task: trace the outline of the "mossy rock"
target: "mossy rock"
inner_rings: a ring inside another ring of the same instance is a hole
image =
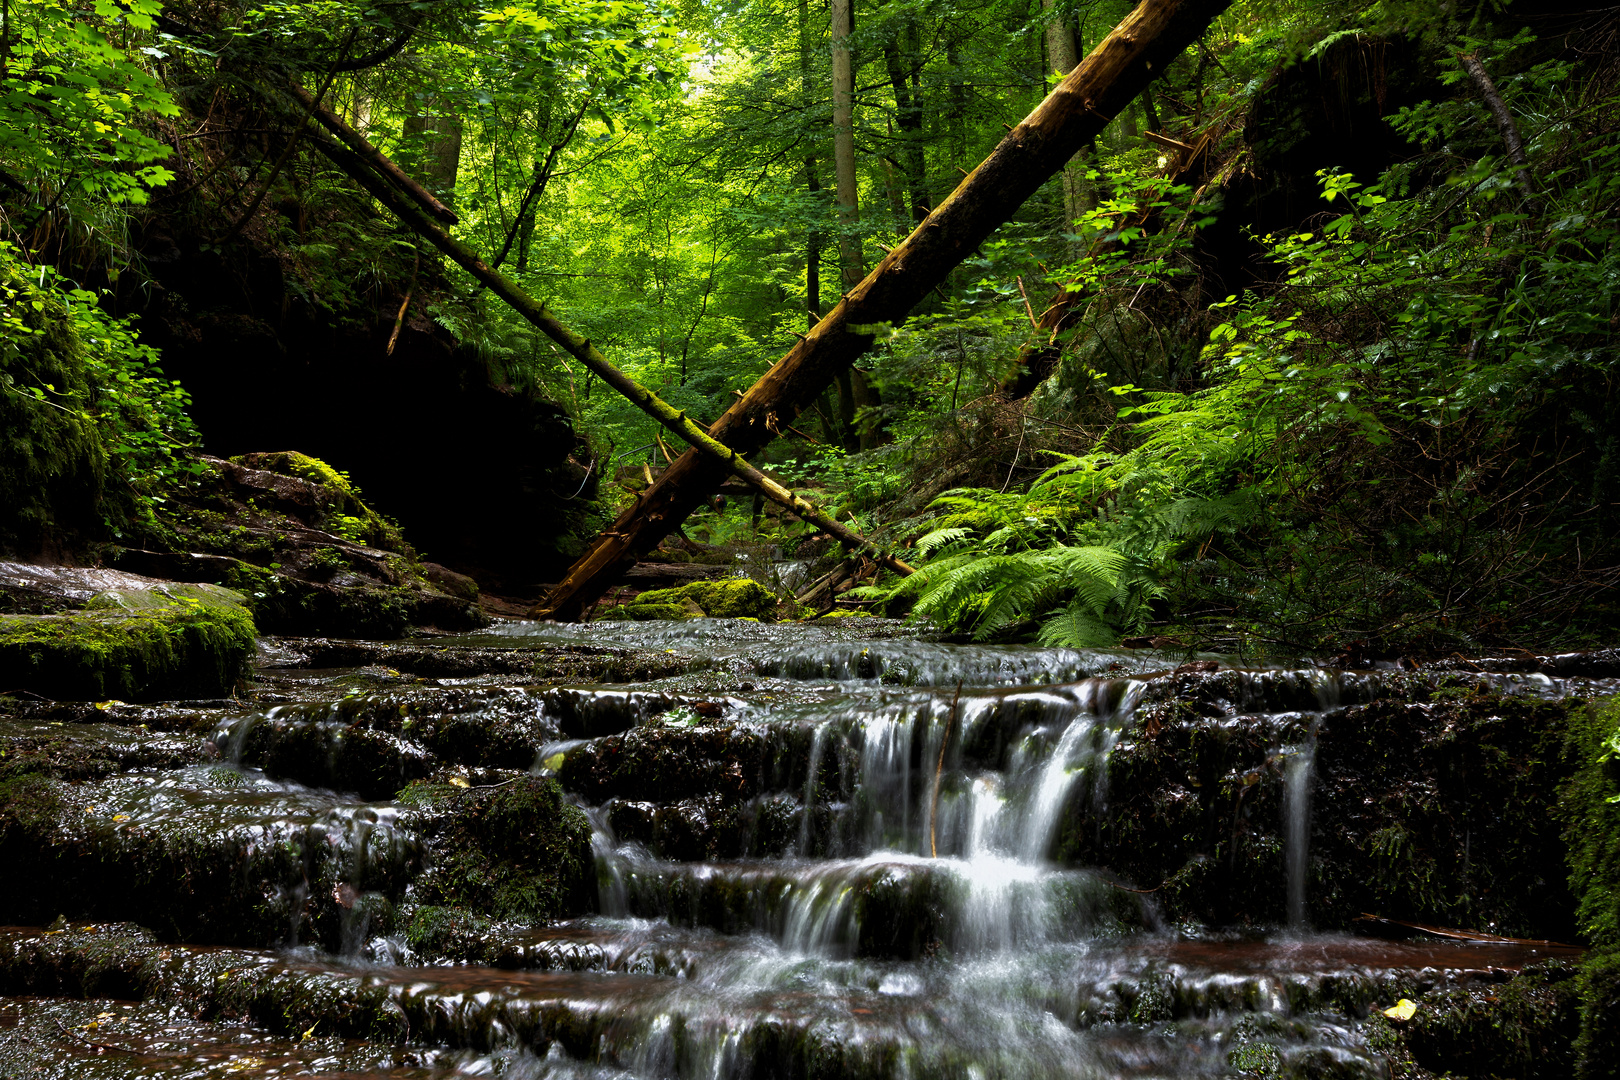
[[[1613,1080],[1620,1077],[1620,949],[1598,950],[1588,956],[1580,974],[1580,1030],[1575,1049],[1577,1058],[1575,1075],[1582,1080]]]
[[[83,614],[0,617],[0,688],[27,691],[62,700],[109,700],[149,701],[168,698],[213,697],[229,693],[248,670],[257,632],[240,594],[214,586],[167,586],[167,592],[156,590],[97,594]]]
[[[1567,940],[1575,931],[1559,824],[1549,812],[1572,772],[1564,744],[1576,702],[1439,689],[1425,702],[1390,697],[1327,712],[1318,725],[1309,853],[1308,918],[1319,929],[1345,929],[1361,912],[1517,936]],[[1078,804],[1060,826],[1056,855],[1065,862],[1105,866],[1154,889],[1167,918],[1189,918],[1213,924],[1275,925],[1284,919],[1286,771],[1275,754],[1278,744],[1305,742],[1309,727],[1298,721],[1285,730],[1251,716],[1228,718],[1218,700],[1238,700],[1239,675],[1231,672],[1192,673],[1155,683],[1135,729],[1109,755],[1109,811],[1100,819],[1088,805]],[[1302,707],[1290,703],[1309,683],[1273,679],[1263,692],[1267,709]],[[1435,688],[1413,682],[1412,693]]]
[[[750,578],[730,578],[720,580],[692,582],[675,588],[648,591],[638,595],[635,606],[670,605],[684,606],[687,602],[695,603],[705,616],[720,618],[750,617],[763,620],[774,616],[778,599],[764,586]]]
[[[451,959],[469,962],[484,960],[483,952],[494,924],[490,918],[460,908],[424,905],[415,910],[405,930],[406,943],[417,956],[438,960]]]
[[[685,605],[669,603],[636,603],[609,609],[596,617],[600,620],[628,621],[682,620],[703,615],[702,610],[694,610]]]
[[[411,813],[410,824],[426,841],[429,853],[426,872],[416,881],[413,898],[426,906],[456,908],[502,918],[557,919],[589,911],[594,872],[589,821],[581,810],[565,801],[561,787],[552,779],[527,777],[506,785],[468,790]]]
[[[823,619],[846,618],[867,618],[874,617],[870,611],[836,608],[818,617]]]
[[[1555,959],[1531,966],[1505,984],[1439,990],[1423,995],[1416,1013],[1399,1033],[1416,1064],[1436,1072],[1474,1076],[1565,1078],[1572,1073],[1574,1040],[1578,1029],[1576,964]]]
[[[294,451],[250,453],[230,459],[236,464],[306,481],[323,489],[330,502],[330,512],[322,527],[342,538],[377,549],[414,554],[404,538],[397,524],[377,512],[362,501],[360,491],[346,475],[320,459]]]

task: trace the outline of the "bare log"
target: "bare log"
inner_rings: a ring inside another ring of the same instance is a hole
[[[514,309],[604,381],[694,448],[803,520],[829,533],[846,546],[864,553],[900,575],[914,573],[912,566],[833,519],[830,515],[761,472],[687,416],[615,367],[591,342],[571,330],[507,276],[487,265],[471,247],[452,237],[368,166],[366,158],[323,140],[317,143],[323,152],[414,231],[449,256]]]
[[[744,455],[764,447],[867,349],[874,339],[860,327],[902,321],[917,303],[1122,110],[1188,45],[1196,40],[1231,0],[1143,0],[963,182],[905,241],[893,250],[709,429],[712,436]],[[599,537],[536,611],[538,616],[572,620],[604,593],[627,567],[676,527],[725,478],[722,466],[697,453],[684,453],[637,503]]]

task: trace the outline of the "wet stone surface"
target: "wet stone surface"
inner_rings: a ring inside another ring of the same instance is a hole
[[[1303,665],[1240,670],[1219,660],[925,642],[877,619],[798,627],[706,619],[567,627],[512,622],[475,635],[399,644],[286,638],[262,644],[259,679],[237,699],[140,705],[0,698],[0,921],[0,1047],[0,1075],[762,1078],[1249,1076],[1380,1077],[1500,1060],[1567,1062],[1575,950],[1539,942],[1380,941],[1348,935],[1360,911],[1541,938],[1567,936],[1554,824],[1538,813],[1568,772],[1562,730],[1579,699],[1616,690],[1601,656],[1447,670],[1334,672]],[[1405,997],[1419,1003],[1413,1021],[1385,1021],[1380,1011]]]

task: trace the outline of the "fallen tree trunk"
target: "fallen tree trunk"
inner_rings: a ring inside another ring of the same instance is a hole
[[[1231,0],[1143,0],[963,182],[907,239],[893,250],[708,430],[713,437],[745,456],[765,446],[872,344],[866,325],[902,322],[913,307],[1091,139],[1188,45],[1196,40]],[[675,462],[635,505],[623,513],[590,547],[535,612],[537,617],[574,620],[609,588],[627,568],[682,522],[724,478],[723,465],[690,451]]]
[[[768,498],[857,551],[865,553],[896,573],[909,576],[914,570],[902,560],[834,520],[830,515],[765,475],[678,410],[616,368],[593,344],[567,327],[505,275],[487,265],[472,248],[453,238],[423,212],[414,196],[408,198],[390,180],[369,167],[369,157],[321,140],[316,143],[322,152],[420,236],[436,246],[599,377],[723,469],[732,472]]]

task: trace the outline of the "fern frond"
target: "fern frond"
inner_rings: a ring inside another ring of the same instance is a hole
[[[971,530],[965,527],[959,526],[948,528],[938,528],[919,539],[916,543],[915,548],[920,555],[927,557],[937,549],[960,540],[971,535]]]
[[[1114,630],[1096,616],[1083,605],[1076,604],[1056,613],[1042,623],[1036,640],[1042,645],[1052,647],[1091,648],[1105,647],[1118,643]]]

